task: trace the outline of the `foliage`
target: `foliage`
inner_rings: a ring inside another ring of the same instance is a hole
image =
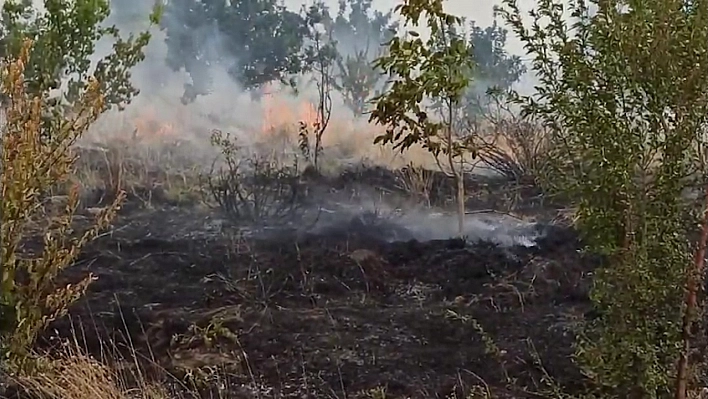
[[[393,12],[391,11],[385,13],[372,9],[372,0],[339,0],[337,16],[333,19],[330,19],[331,26],[330,26],[333,36],[343,43],[347,44],[347,48],[353,50],[350,52],[356,52],[359,46],[363,43],[372,50],[371,45],[375,48],[383,45],[394,36],[398,24],[392,21]]]
[[[430,38],[424,41],[417,32],[409,31],[409,38],[394,37],[389,43],[389,54],[379,57],[374,63],[391,77],[392,84],[388,91],[374,98],[375,109],[371,112],[370,121],[387,126],[387,133],[376,138],[376,143],[393,144],[394,148],[404,150],[415,144],[421,144],[435,154],[446,151],[439,143],[439,135],[448,128],[444,121],[437,121],[428,117],[426,101],[443,99],[457,104],[469,83],[468,74],[473,67],[469,48],[463,39],[454,36],[449,37],[443,32],[449,32],[451,27],[461,22],[459,18],[435,9],[416,11],[408,3],[396,7],[406,19],[406,24],[418,25],[418,13],[424,11],[428,14],[428,27],[433,33]]]
[[[121,38],[119,30],[114,26],[103,26],[104,21],[110,15],[109,0],[43,0],[43,10],[36,9],[31,0],[6,0],[2,7],[2,23],[0,27],[0,56],[18,56],[25,38],[31,39],[34,43],[25,67],[27,79],[27,90],[30,95],[42,95],[45,108],[52,112],[64,112],[73,109],[85,91],[91,76],[102,86],[98,89],[105,95],[106,106],[122,108],[139,92],[130,82],[130,69],[144,59],[143,50],[152,36],[146,31],[135,36],[131,35],[126,39]],[[95,53],[97,42],[104,37],[113,40],[113,51],[101,58],[92,69],[92,57]],[[149,16],[153,23],[159,20],[159,8]],[[61,88],[62,98],[53,98],[54,90]]]
[[[304,211],[303,204],[305,191],[300,180],[299,168],[296,162],[290,166],[286,166],[271,158],[267,158],[256,155],[242,159],[241,149],[236,141],[220,131],[214,131],[211,138],[212,144],[219,149],[223,163],[218,169],[215,161],[209,174],[205,176],[204,187],[232,223],[238,226],[246,225],[260,227],[286,224],[302,219]]]
[[[683,295],[695,242],[696,217],[693,204],[684,195],[693,175],[704,173],[701,159],[708,109],[708,1],[691,2],[656,0],[641,1],[580,1],[567,4],[550,0],[542,1],[532,15],[532,28],[525,27],[515,0],[504,0],[501,14],[533,57],[533,69],[541,81],[536,96],[514,96],[514,102],[521,105],[525,113],[539,118],[550,129],[555,161],[546,182],[549,189],[562,192],[574,200],[578,208],[578,226],[591,249],[606,254],[609,263],[596,273],[591,297],[601,316],[589,323],[577,346],[577,360],[592,381],[603,390],[601,397],[669,398],[682,342]],[[566,22],[564,12],[573,18]]]
[[[497,85],[504,89],[510,88],[512,84],[516,83],[519,79],[526,71],[526,67],[519,56],[510,55],[506,50],[507,39],[508,31],[498,24],[496,20],[492,24],[484,29],[476,25],[473,20],[470,24],[469,40],[472,46],[473,57],[476,65],[475,72],[476,82],[487,82],[493,85]]]
[[[45,206],[48,194],[59,185],[68,183],[75,160],[69,148],[107,108],[101,84],[94,79],[89,80],[77,94],[73,115],[69,117],[55,116],[48,125],[43,123],[44,104],[42,92],[36,96],[23,67],[31,64],[32,49],[30,41],[26,41],[17,60],[2,62],[2,92],[9,100],[3,111],[5,122],[2,132],[2,160],[0,213],[2,217],[0,240],[2,271],[0,283],[0,329],[2,360],[13,367],[23,367],[32,344],[43,328],[66,312],[69,305],[81,297],[94,277],[90,275],[76,283],[57,287],[58,274],[73,263],[83,246],[111,221],[122,198],[118,196],[115,203],[103,210],[98,216],[94,226],[81,234],[76,234],[72,220],[78,201],[78,189],[72,190],[62,210],[55,212]],[[38,234],[44,238],[38,253],[29,252],[27,243]]]
[[[368,50],[358,50],[355,54],[337,58],[336,62],[338,71],[333,87],[343,95],[345,104],[352,112],[354,116],[360,116],[364,114],[366,110],[367,101],[374,96],[378,95],[386,90],[386,85],[381,85],[382,81],[382,74],[373,64],[369,57],[367,56]],[[375,89],[378,85],[382,88],[379,90]]]
[[[374,98],[375,107],[370,116],[370,121],[386,126],[386,134],[376,138],[375,143],[391,144],[402,151],[419,143],[437,157],[441,154],[446,155],[448,172],[454,176],[457,185],[458,219],[459,233],[463,232],[464,209],[463,162],[468,148],[466,140],[458,140],[455,134],[457,115],[462,97],[469,84],[469,77],[473,67],[471,49],[464,38],[455,33],[463,20],[443,11],[442,2],[434,1],[410,0],[395,8],[404,18],[406,26],[418,26],[421,15],[425,15],[430,34],[428,40],[423,40],[417,32],[408,32],[408,38],[394,37],[389,44],[389,53],[377,59],[375,65],[391,76],[392,84],[387,92]],[[445,105],[446,111],[440,120],[430,117],[427,111],[434,101]]]
[[[470,122],[474,122],[483,117],[490,107],[497,105],[499,94],[508,91],[520,78],[527,70],[519,56],[509,54],[506,49],[508,31],[499,25],[495,19],[492,25],[482,29],[473,20],[469,24],[469,29],[465,29],[466,20],[462,25],[451,27],[451,33],[464,41],[471,50],[474,67],[469,73],[470,83],[465,92],[461,101],[461,108],[458,116],[462,131],[467,128]],[[446,107],[444,102],[436,101],[433,107],[439,112],[445,112]]]
[[[332,35],[339,43],[338,50],[339,56],[336,60],[336,71],[333,83],[335,88],[343,95],[345,104],[350,108],[355,116],[363,115],[368,100],[373,96],[378,95],[386,90],[385,77],[373,63],[374,59],[384,54],[386,50],[385,44],[392,39],[398,28],[398,23],[392,21],[392,12],[383,13],[379,11],[372,10],[372,0],[340,0],[338,12],[335,18],[328,18],[326,22]]]
[[[297,75],[309,71],[314,60],[302,51],[311,34],[309,27],[319,22],[324,11],[317,7],[304,8],[299,13],[288,10],[279,0],[250,0],[229,2],[224,0],[175,0],[167,4],[161,26],[166,33],[166,43],[168,48],[167,63],[174,70],[184,69],[192,77],[192,84],[186,86],[183,102],[191,102],[199,95],[208,94],[212,88],[210,68],[215,65],[221,65],[233,80],[247,89],[257,89],[270,82],[279,81],[295,88]]]

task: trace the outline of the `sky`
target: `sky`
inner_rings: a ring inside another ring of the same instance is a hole
[[[493,10],[495,6],[500,5],[500,1],[470,0],[446,0],[445,7],[446,12],[459,16],[466,17],[467,19],[476,21],[477,25],[484,27],[491,25],[494,20]],[[507,51],[519,55],[523,55],[523,50],[521,45],[514,35],[509,34]],[[401,1],[391,0],[374,0],[373,3],[375,8],[388,10],[396,6]],[[533,8],[537,2],[536,0],[518,0],[519,7],[523,10],[529,10]],[[336,7],[336,0],[327,0],[326,3],[335,3]]]

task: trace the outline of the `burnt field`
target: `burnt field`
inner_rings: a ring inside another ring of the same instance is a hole
[[[220,209],[168,201],[158,190],[150,195],[150,205],[130,194],[112,228],[83,250],[77,263],[62,276],[62,282],[75,282],[90,272],[97,277],[86,296],[72,306],[69,316],[52,324],[39,344],[42,349],[57,349],[57,336],[75,340],[93,356],[108,360],[114,368],[137,369],[153,378],[166,379],[175,392],[194,386],[205,397],[262,398],[355,398],[359,397],[422,398],[466,397],[475,393],[497,397],[545,397],[556,383],[571,393],[583,380],[571,362],[573,331],[590,309],[587,295],[589,276],[598,261],[582,256],[573,230],[550,222],[557,209],[549,205],[540,206],[538,190],[503,181],[477,178],[467,182],[469,239],[454,239],[455,218],[444,213],[455,189],[439,175],[431,202],[436,212],[414,208],[392,171],[365,167],[332,178],[312,177],[306,183],[309,210],[293,223],[276,227],[234,228]],[[516,218],[491,214],[512,191],[516,199]],[[90,221],[88,210],[83,210],[76,219]]]

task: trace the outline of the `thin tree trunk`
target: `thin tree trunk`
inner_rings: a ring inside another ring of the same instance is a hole
[[[685,310],[683,315],[682,334],[683,348],[678,362],[676,382],[675,399],[685,399],[687,396],[687,390],[689,378],[689,360],[691,332],[695,319],[695,315],[698,305],[697,297],[698,292],[704,281],[703,277],[705,266],[706,246],[708,239],[708,185],[706,188],[703,218],[701,224],[701,233],[694,259],[693,266],[687,273],[687,290],[685,302]]]
[[[464,177],[462,167],[463,163],[462,154],[458,155],[461,157],[460,168],[456,167],[454,158],[456,154],[452,153],[454,148],[453,143],[453,113],[454,101],[448,99],[448,109],[446,133],[448,162],[457,189],[456,202],[457,200],[458,222],[458,234],[462,237],[464,233],[464,220],[465,214],[464,191]]]
[[[460,236],[463,236],[464,232],[465,205],[465,195],[464,176],[462,166],[460,166],[460,170],[456,173],[457,194],[458,214],[458,228]]]

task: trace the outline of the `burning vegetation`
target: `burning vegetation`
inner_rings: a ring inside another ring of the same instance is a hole
[[[0,35],[2,94],[2,272],[0,278],[0,396],[11,398],[322,398],[693,398],[705,391],[703,294],[707,230],[703,133],[708,112],[708,0],[677,7],[656,0],[624,11],[600,1],[592,18],[583,4],[573,4],[579,35],[571,41],[556,4],[538,4],[537,22],[528,26],[514,0],[503,0],[498,18],[524,43],[534,62],[527,64],[505,50],[507,30],[497,23],[485,28],[461,20],[430,1],[409,1],[385,14],[374,9],[369,0],[344,0],[336,10],[316,2],[293,11],[274,0],[235,2],[188,0],[158,2],[152,12],[141,2],[110,5],[105,1],[45,0],[40,14],[31,3],[7,0]],[[515,85],[529,66],[540,83],[534,95],[520,95]],[[102,57],[99,37],[115,41]],[[109,26],[129,27],[133,34],[122,36]],[[431,35],[409,32],[426,22]],[[554,22],[549,26],[538,23],[543,15]],[[135,21],[148,16],[149,26]]]

